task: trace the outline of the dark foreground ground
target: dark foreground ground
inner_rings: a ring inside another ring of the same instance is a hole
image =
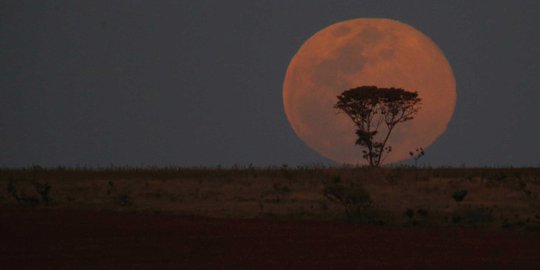
[[[540,269],[540,234],[532,232],[478,231],[471,229],[426,229],[390,228],[323,222],[296,221],[218,219],[187,217],[170,215],[72,210],[48,210],[0,207],[0,269]]]

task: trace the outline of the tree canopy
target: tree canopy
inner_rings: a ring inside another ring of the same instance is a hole
[[[386,145],[392,131],[397,124],[413,119],[420,108],[421,100],[418,96],[417,92],[412,92],[399,88],[379,88],[376,86],[361,86],[343,92],[341,95],[337,96],[338,100],[334,107],[346,113],[351,119],[357,127],[356,133],[358,137],[356,144],[366,148],[363,152],[363,158],[367,160],[370,166],[379,166],[384,160],[387,155],[392,151],[392,147]],[[386,127],[386,132],[379,132],[381,125]]]

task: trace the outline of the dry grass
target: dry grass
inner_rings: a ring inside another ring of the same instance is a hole
[[[145,211],[218,217],[253,218],[257,217],[331,220],[344,219],[344,210],[342,206],[327,199],[323,191],[330,185],[341,185],[347,187],[360,186],[367,190],[374,204],[356,214],[366,216],[360,221],[403,226],[467,226],[487,228],[524,229],[540,229],[540,168],[511,168],[501,169],[479,168],[441,168],[437,169],[391,168],[341,168],[307,167],[290,169],[284,166],[277,168],[190,169],[164,168],[134,169],[130,168],[93,169],[44,169],[39,167],[27,169],[0,170],[0,204],[17,207],[100,209],[120,211]],[[468,192],[460,203],[453,198],[454,193],[461,190]]]

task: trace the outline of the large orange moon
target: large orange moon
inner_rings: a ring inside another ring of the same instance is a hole
[[[362,157],[362,148],[355,144],[356,138],[355,127],[350,118],[333,107],[337,101],[337,96],[346,90],[363,85],[374,85],[380,87],[398,87],[410,91],[417,91],[422,101],[421,109],[413,120],[397,125],[393,131],[388,143],[394,149],[388,156],[384,163],[393,163],[410,158],[409,153],[420,147],[427,148],[444,132],[452,116],[456,101],[456,83],[451,67],[443,53],[431,39],[411,26],[394,20],[374,18],[362,18],[340,22],[329,26],[316,33],[305,42],[291,60],[287,70],[283,86],[283,102],[286,115],[295,133],[311,148],[320,154],[337,162],[351,164],[366,164]]]

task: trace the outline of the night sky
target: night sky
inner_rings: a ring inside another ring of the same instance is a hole
[[[0,1],[0,167],[43,166],[107,166],[111,165],[146,166],[224,166],[253,164],[257,166],[325,164],[338,165],[308,148],[295,134],[287,120],[282,105],[282,84],[289,61],[305,40],[324,27],[343,20],[365,17],[390,18],[411,25],[431,38],[442,50],[452,66],[457,84],[457,103],[455,112],[446,132],[426,152],[420,163],[438,166],[540,166],[540,1],[194,1],[15,1]]]

